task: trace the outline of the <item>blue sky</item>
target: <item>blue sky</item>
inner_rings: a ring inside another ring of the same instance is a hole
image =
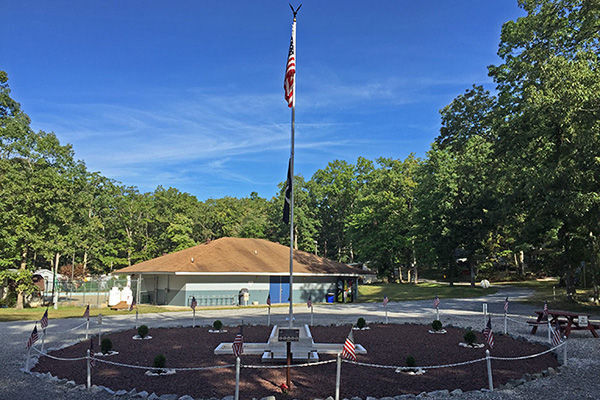
[[[193,194],[200,200],[227,196],[246,197],[252,192],[271,199],[285,179],[290,147],[290,112],[283,97],[283,80],[293,16],[287,1],[200,1],[182,0],[24,1],[0,0],[3,17],[0,25],[1,69],[7,71],[12,94],[32,120],[32,129],[54,132],[63,144],[72,143],[77,158],[85,161],[88,169],[146,192],[162,185]],[[297,18],[296,173],[308,178],[337,158],[353,163],[361,156],[373,160],[379,157],[405,159],[411,152],[423,158],[440,128],[439,110],[474,84],[482,84],[492,91],[494,86],[485,66],[500,63],[496,55],[502,23],[525,15],[515,0],[327,1],[304,0]]]

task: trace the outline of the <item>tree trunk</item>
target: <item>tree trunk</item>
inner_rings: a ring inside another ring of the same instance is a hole
[[[294,250],[298,250],[298,228],[296,224],[294,227],[294,241],[293,246]]]
[[[418,268],[417,264],[414,250],[412,250],[411,253],[411,268],[413,271],[413,280],[414,278],[413,284],[416,285],[418,284]]]
[[[87,248],[84,252],[83,263],[83,273],[84,277],[87,276],[87,267],[88,257],[88,253]]]
[[[26,263],[28,250],[26,245],[24,245],[22,249],[20,265],[20,270],[26,270]],[[23,309],[24,307],[24,299],[23,292],[18,290],[17,295],[16,309]]]
[[[475,261],[472,255],[470,258],[469,256],[470,275],[470,285],[471,287],[475,287]]]
[[[59,290],[56,284],[57,283],[58,267],[60,260],[60,253],[57,252],[55,255],[54,268],[54,277],[53,289],[54,295],[53,299],[54,309],[57,309],[59,297]]]

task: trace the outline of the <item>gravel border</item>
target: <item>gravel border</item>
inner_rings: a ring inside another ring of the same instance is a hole
[[[588,331],[572,332],[568,344],[567,364],[560,367],[558,372],[552,369],[529,376],[493,391],[481,391],[463,392],[459,389],[451,392],[442,391],[385,398],[379,400],[397,400],[413,398],[499,399],[522,399],[557,398],[600,399],[600,387],[596,382],[600,374],[600,340],[592,337]],[[27,354],[26,343],[34,324],[30,321],[0,323],[0,343],[4,344],[0,351],[0,399],[29,399],[44,400],[131,399],[194,400],[188,396],[164,395],[160,397],[144,392],[114,390],[96,386],[88,389],[73,382],[43,374],[23,372]],[[487,302],[496,335],[504,330],[503,311],[504,298],[515,299],[527,297],[531,292],[526,289],[501,288],[496,294],[476,299],[442,299],[440,306],[440,319],[445,326],[470,327],[476,330],[483,330],[482,302]],[[368,323],[382,322],[385,318],[382,304],[368,304],[326,305],[314,307],[314,320],[316,325],[345,324],[356,322],[358,317],[364,317]],[[389,302],[387,308],[389,323],[430,323],[436,317],[430,301]],[[196,313],[197,325],[201,324],[210,327],[215,319],[220,319],[226,325],[243,323],[266,324],[266,311],[262,309],[248,309],[240,308],[233,310],[203,310]],[[547,338],[543,329],[536,335],[531,335],[526,320],[532,318],[537,308],[510,302],[508,331],[511,336],[537,342],[547,343]],[[59,348],[83,339],[85,334],[84,328],[54,336],[52,330],[63,332],[81,324],[82,318],[75,319],[51,320],[46,347]],[[192,326],[191,312],[147,314],[140,315],[140,322],[153,327],[166,326]],[[136,319],[124,311],[123,315],[103,318],[103,329],[114,331],[132,328]],[[297,304],[294,308],[295,324],[308,323],[311,317],[306,307]],[[271,313],[271,323],[286,325],[287,308],[272,308]],[[365,399],[353,398],[349,400],[376,400],[369,397]],[[233,396],[227,396],[222,400],[233,400]],[[276,400],[273,396],[264,400]]]

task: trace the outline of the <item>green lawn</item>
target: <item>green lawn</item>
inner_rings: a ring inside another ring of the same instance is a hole
[[[478,297],[483,295],[496,293],[497,289],[492,288],[484,289],[478,286],[472,288],[466,285],[456,285],[451,287],[447,284],[433,283],[419,283],[418,285],[390,283],[388,284],[378,284],[360,285],[358,291],[358,298],[359,302],[381,302],[384,296],[388,297],[390,301],[401,301],[433,299],[437,293],[439,298],[463,298]]]
[[[40,307],[38,308],[27,308],[19,310],[12,308],[0,308],[0,322],[27,320],[40,320],[44,313],[45,308]],[[82,317],[86,307],[60,307],[55,311],[51,306],[48,310],[49,319],[57,319]],[[177,308],[169,307],[169,308],[147,305],[139,305],[137,310],[141,313],[154,313],[172,311],[185,311],[190,309],[186,307]],[[112,315],[116,315],[135,314],[135,311],[121,310],[113,310],[105,307],[103,308],[90,308],[90,317],[96,317],[101,312],[103,316]]]
[[[600,306],[587,301],[587,298],[591,296],[591,290],[577,289],[577,302],[567,300],[566,295],[566,291],[564,287],[559,287],[559,283],[558,279],[545,279],[543,280],[525,281],[515,282],[497,283],[501,285],[520,287],[525,287],[534,289],[534,294],[528,299],[520,302],[527,304],[536,305],[542,309],[544,302],[547,301],[549,309],[554,309],[577,312],[583,312],[598,315],[600,312]]]

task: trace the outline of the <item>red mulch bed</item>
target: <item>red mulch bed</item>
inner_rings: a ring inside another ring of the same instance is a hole
[[[485,350],[459,347],[465,330],[447,327],[448,334],[429,334],[427,325],[385,325],[370,325],[371,330],[354,331],[355,342],[363,345],[369,354],[357,356],[359,362],[383,365],[404,366],[406,357],[412,355],[420,366],[441,365],[463,362],[485,357]],[[206,327],[150,329],[151,340],[133,340],[134,330],[105,334],[113,341],[113,349],[120,354],[104,358],[109,361],[140,366],[152,366],[154,358],[159,353],[166,355],[167,367],[195,367],[234,364],[234,355],[216,356],[212,352],[220,342],[232,342],[237,332],[237,328],[228,328],[229,333],[211,334]],[[343,363],[341,378],[341,398],[374,396],[379,397],[446,389],[477,390],[488,386],[486,365],[484,361],[455,367],[429,370],[421,376],[412,376],[389,369],[366,367]],[[145,369],[124,368],[98,362],[92,373],[92,383],[116,390],[143,390],[160,395],[170,393],[205,399],[233,395],[235,384],[235,368],[230,368],[199,371],[179,371],[174,375],[151,377],[144,375]],[[305,368],[295,368],[291,370],[292,389],[289,396],[298,399],[324,398],[335,393],[336,363]],[[285,369],[241,369],[240,397],[246,399],[280,394],[278,386],[285,381]],[[519,379],[526,373],[534,373],[559,365],[552,352],[535,358],[519,361],[491,361],[495,387],[511,379]],[[82,384],[86,382],[86,361],[57,361],[43,356],[33,371],[44,372]],[[496,334],[492,355],[500,357],[514,357],[539,353],[548,347]],[[311,327],[315,342],[343,343],[350,330],[350,326],[334,327]],[[244,342],[267,342],[271,328],[264,326],[245,326],[244,331]],[[69,358],[85,356],[89,341],[50,353],[55,356]],[[259,356],[242,356],[242,363],[248,365],[263,365]],[[97,336],[94,340],[94,349],[99,351]],[[483,343],[483,335],[477,332],[477,340]],[[330,355],[320,359],[332,359]]]

